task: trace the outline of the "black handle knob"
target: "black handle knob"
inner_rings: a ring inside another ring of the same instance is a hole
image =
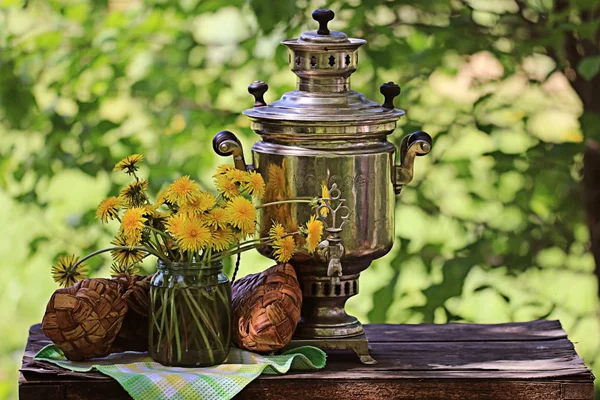
[[[224,130],[218,133],[213,139],[213,149],[218,155],[223,156],[227,156],[232,155],[237,148],[241,148],[241,143],[237,137],[232,132]]]
[[[316,9],[312,14],[313,19],[319,23],[319,29],[317,30],[317,34],[322,35],[329,35],[330,31],[327,26],[328,22],[334,19],[335,15],[333,11],[329,9]]]
[[[394,109],[394,98],[398,96],[401,92],[400,86],[391,81],[386,83],[385,83],[380,86],[380,91],[384,98],[384,102],[381,106],[388,109]]]
[[[245,162],[242,146],[238,138],[231,132],[225,130],[217,133],[213,139],[213,149],[219,156],[233,156],[235,168],[246,171],[248,167]]]
[[[264,99],[264,95],[268,89],[268,85],[262,81],[253,81],[248,87],[248,92],[254,96],[255,100],[254,107],[262,107],[267,105]]]
[[[416,148],[416,156],[423,156],[427,154],[431,151],[432,145],[432,139],[430,135],[426,132],[422,131],[416,131],[408,136],[406,142],[406,150],[401,148],[401,154],[406,154],[407,149],[412,147],[415,143],[419,145]]]

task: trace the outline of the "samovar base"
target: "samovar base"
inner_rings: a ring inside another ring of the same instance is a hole
[[[353,350],[359,358],[361,363],[368,365],[374,365],[378,362],[369,355],[369,344],[366,336],[364,333],[360,335],[346,338],[314,338],[310,339],[298,338],[293,338],[292,340],[283,350],[287,350],[303,346],[312,346],[317,347],[325,351],[330,350]]]
[[[360,322],[356,317],[347,314],[345,310],[345,304],[347,300],[358,292],[358,282],[359,274],[355,274],[338,277],[317,276],[304,274],[303,268],[297,268],[299,282],[302,289],[303,297],[301,319],[294,334],[294,338],[309,339],[338,339],[354,337],[364,335],[364,331]]]
[[[336,339],[349,338],[364,335],[364,331],[360,322],[356,317],[346,314],[344,309],[336,308],[328,309],[327,319],[322,317],[318,320],[322,323],[316,323],[312,320],[303,318],[299,323],[294,334],[294,338],[305,339],[314,339],[319,340],[332,338]]]

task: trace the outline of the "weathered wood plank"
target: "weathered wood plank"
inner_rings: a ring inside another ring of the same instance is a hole
[[[534,382],[518,380],[448,380],[427,379],[406,381],[399,380],[393,381],[360,381],[350,380],[322,381],[317,379],[310,381],[290,379],[284,382],[260,379],[247,386],[236,398],[242,399],[260,399],[271,400],[297,398],[353,400],[358,399],[393,399],[468,400],[472,399],[491,400],[548,400],[552,399],[567,400],[593,399],[593,390],[587,390],[587,397],[564,397],[566,383],[548,381]],[[40,399],[40,393],[45,400],[123,400],[131,398],[115,381],[101,382],[97,381],[89,382],[78,380],[64,380],[60,386],[46,385],[20,386],[20,400]]]
[[[379,363],[371,366],[360,364],[354,354],[349,352],[340,352],[330,353],[327,369],[319,374],[320,379],[336,379],[350,376],[354,378],[360,377],[364,379],[413,378],[425,377],[452,378],[464,377],[473,378],[547,378],[582,374],[590,376],[582,360],[577,356],[571,343],[566,339],[559,339],[552,342],[545,341],[505,342],[451,342],[445,343],[431,342],[373,343],[371,354]],[[22,367],[23,372],[38,372],[60,376],[82,376],[82,373],[74,373],[46,363],[31,360]],[[86,379],[103,379],[102,375],[94,373],[84,374]],[[301,379],[303,375],[310,379],[311,374],[292,374]],[[278,379],[286,379],[287,375]]]
[[[39,383],[27,382],[26,380],[19,378],[19,398],[24,400],[29,399],[57,400],[64,400],[65,396],[64,391],[64,385],[58,382],[52,383]]]
[[[594,398],[594,386],[587,383],[564,383],[562,386],[563,391],[562,394],[562,399],[567,400],[577,400],[590,399]]]
[[[432,342],[441,341],[445,342],[464,341],[502,341],[549,340],[568,337],[558,320],[538,320],[525,323],[483,324],[465,324],[459,323],[443,324],[381,324],[365,325],[365,330],[370,343],[383,342]]]
[[[270,400],[298,399],[325,400],[334,399],[339,400],[406,399],[449,400],[542,400],[561,399],[561,384],[556,382],[541,382],[511,381],[493,382],[479,380],[475,381],[433,380],[409,381],[373,381],[365,382],[347,381],[327,382],[315,381],[310,383],[289,381],[282,385],[273,384],[268,381],[260,380],[246,387],[237,397],[241,400],[259,399]]]
[[[576,400],[593,398],[593,376],[579,357],[557,321],[536,321],[531,323],[488,325],[378,325],[365,327],[371,341],[371,355],[379,362],[375,366],[361,365],[354,354],[349,352],[330,352],[325,370],[316,373],[294,372],[280,376],[263,376],[251,384],[240,394],[240,398],[282,399],[286,398],[389,399],[539,399]],[[33,361],[33,355],[49,342],[38,325],[32,327],[23,361],[22,376],[19,382],[20,399],[37,399],[46,391],[45,400],[66,399],[130,399],[124,390],[113,380],[98,373],[74,373],[46,363]]]

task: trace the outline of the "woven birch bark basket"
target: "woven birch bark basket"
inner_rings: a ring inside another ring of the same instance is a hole
[[[42,328],[46,336],[64,352],[67,358],[76,361],[105,356],[113,352],[128,350],[147,350],[147,340],[148,308],[147,304],[149,277],[137,276],[121,276],[115,279],[86,279],[70,287],[57,289],[49,300],[42,322]]]
[[[246,276],[235,281],[232,287],[233,329],[233,340],[238,347],[251,351],[261,353],[269,353],[281,349],[289,343],[299,321],[302,302],[302,294],[294,268],[289,264],[278,264],[260,273]]]

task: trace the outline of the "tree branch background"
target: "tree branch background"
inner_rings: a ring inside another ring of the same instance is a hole
[[[44,0],[0,0],[0,229],[0,319],[3,323],[0,346],[0,398],[16,398],[17,371],[29,325],[40,321],[46,303],[55,286],[49,273],[52,262],[63,252],[82,254],[107,245],[117,226],[103,226],[94,218],[96,205],[106,196],[116,194],[121,177],[110,173],[114,163],[129,153],[143,153],[148,160],[141,174],[148,177],[154,194],[172,178],[188,173],[210,189],[212,168],[226,161],[212,154],[211,138],[225,128],[241,134],[247,153],[257,139],[241,111],[253,105],[245,87],[255,79],[268,82],[267,102],[294,88],[295,76],[289,71],[287,49],[278,42],[315,28],[309,12],[325,5],[337,13],[330,27],[369,41],[361,50],[359,70],[352,76],[352,87],[377,101],[379,84],[393,80],[404,89],[395,104],[408,112],[390,139],[398,143],[404,134],[421,129],[435,137],[432,154],[417,161],[415,181],[405,187],[397,203],[396,244],[388,256],[375,262],[361,277],[361,292],[347,308],[365,322],[409,323],[462,321],[483,323],[559,318],[588,366],[600,373],[600,329],[597,275],[583,208],[580,180],[585,139],[595,139],[600,125],[600,9],[595,0],[361,0],[337,1],[280,0],[275,7],[270,0]],[[256,254],[243,256],[242,273],[257,272],[272,263]],[[108,276],[109,259],[98,259],[91,264],[94,276]]]

